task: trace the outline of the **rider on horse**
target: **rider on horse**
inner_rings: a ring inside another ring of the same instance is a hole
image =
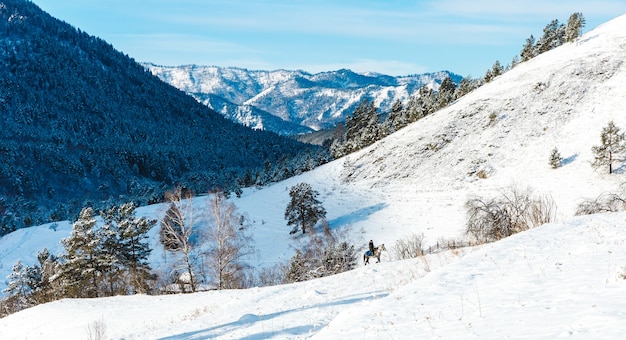
[[[368,255],[373,256],[374,254],[375,249],[374,245],[373,240],[370,240],[369,243],[369,248],[370,254]]]

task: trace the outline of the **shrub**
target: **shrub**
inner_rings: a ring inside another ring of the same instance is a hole
[[[480,198],[469,199],[465,204],[468,216],[466,227],[467,234],[473,237],[479,242],[493,242],[525,230],[536,227],[554,220],[556,209],[554,202],[550,197],[533,197],[529,189],[523,192],[513,188],[508,192],[503,192],[501,196],[487,200]]]
[[[404,239],[398,240],[395,244],[391,249],[391,253],[393,257],[400,260],[403,259],[415,258],[424,255],[423,242],[424,238],[424,234],[413,234]]]
[[[626,195],[626,182],[620,186],[620,193],[604,193],[592,200],[585,200],[578,205],[575,215],[587,215],[599,213],[623,211],[626,206],[626,199],[624,198]]]
[[[353,269],[356,265],[357,257],[355,247],[346,241],[349,238],[345,235],[336,235],[330,229],[327,224],[323,223],[322,232],[317,231],[312,227],[308,241],[301,249],[297,249],[295,254],[291,259],[285,274],[284,283],[299,282],[340,273]]]

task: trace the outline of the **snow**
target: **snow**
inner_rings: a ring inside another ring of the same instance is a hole
[[[465,218],[464,202],[472,196],[491,197],[510,187],[527,188],[553,198],[558,208],[556,221],[491,244],[398,261],[383,253],[382,261],[331,277],[293,284],[237,290],[213,291],[182,295],[145,296],[141,295],[91,299],[66,299],[40,305],[0,319],[1,339],[84,339],[99,326],[113,339],[266,339],[437,338],[518,338],[549,339],[560,337],[619,339],[626,333],[626,212],[573,217],[576,207],[582,200],[617,191],[624,178],[624,165],[611,175],[591,167],[591,147],[600,143],[600,131],[612,119],[623,131],[626,127],[623,102],[626,92],[626,16],[621,16],[587,33],[575,43],[565,45],[522,64],[441,111],[415,123],[364,150],[267,188],[245,190],[243,196],[231,200],[251,224],[258,255],[250,260],[257,269],[288,261],[297,245],[284,218],[290,186],[306,181],[319,193],[331,228],[348,232],[363,252],[369,239],[390,249],[396,241],[422,232],[428,246],[443,238],[460,238],[463,234]],[[33,265],[35,253],[47,246],[53,254],[62,252],[58,240],[69,235],[72,225],[65,222],[19,230],[0,239],[0,277],[6,277],[18,259]],[[169,266],[153,228],[152,266],[157,269]],[[164,204],[140,208],[137,214],[158,219],[165,211]],[[566,162],[558,169],[551,169],[547,158],[556,146]],[[205,204],[202,196],[194,204]],[[480,170],[487,178],[476,176]]]

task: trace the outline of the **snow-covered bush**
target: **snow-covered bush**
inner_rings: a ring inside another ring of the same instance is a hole
[[[394,258],[399,260],[404,259],[415,258],[424,255],[423,243],[424,237],[424,233],[420,234],[413,234],[404,239],[397,240],[394,245],[391,249],[391,253]]]
[[[487,200],[480,198],[472,198],[465,203],[468,216],[466,227],[466,233],[480,242],[493,242],[520,232],[551,222],[555,219],[556,208],[553,200],[549,197],[533,196],[530,190],[520,191],[514,188],[507,192],[503,192],[501,196]]]
[[[578,205],[575,215],[587,215],[599,213],[623,211],[626,206],[626,183],[620,184],[619,193],[604,193],[593,199],[585,200]]]

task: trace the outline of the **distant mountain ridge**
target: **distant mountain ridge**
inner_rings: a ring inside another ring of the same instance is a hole
[[[263,129],[286,135],[299,134],[329,128],[345,120],[346,116],[352,114],[358,103],[365,99],[371,99],[382,112],[388,112],[394,101],[400,100],[404,102],[422,86],[426,85],[436,90],[444,78],[449,77],[457,84],[463,77],[448,71],[397,77],[375,73],[356,73],[350,70],[344,69],[313,74],[299,70],[251,71],[242,68],[192,65],[176,66],[160,66],[149,63],[142,63],[147,69],[162,80],[192,96],[202,103],[221,113],[232,120],[256,129]]]

